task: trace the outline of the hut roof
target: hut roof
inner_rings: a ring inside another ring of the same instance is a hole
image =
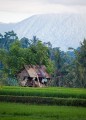
[[[25,65],[25,68],[30,77],[38,77],[38,76],[34,68],[28,65]]]
[[[43,65],[40,66],[36,65],[26,65],[24,66],[26,70],[30,77],[37,77],[50,78],[50,76],[46,71],[46,67]]]

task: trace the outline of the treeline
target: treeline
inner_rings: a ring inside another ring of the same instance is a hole
[[[52,46],[50,42],[46,43],[43,43],[35,36],[34,35],[32,39],[25,38],[25,37],[19,40],[19,39],[16,33],[13,32],[15,31],[11,31],[9,32],[5,32],[5,34],[4,35],[0,34],[0,83],[7,85],[18,85],[18,81],[16,79],[16,74],[23,68],[25,64],[40,65],[44,65],[47,67],[47,71],[51,74],[52,78],[51,82],[48,84],[52,86],[56,86],[75,87],[86,87],[86,47],[86,40],[84,40],[78,50],[72,49],[72,52],[65,52],[61,51],[58,47],[56,48],[52,48]]]

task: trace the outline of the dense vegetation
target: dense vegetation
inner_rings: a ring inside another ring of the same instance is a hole
[[[78,110],[77,107],[57,106],[51,106],[35,105],[24,104],[8,103],[0,103],[0,120],[41,120],[39,119],[44,120],[58,120],[56,119],[63,120],[85,120],[86,118],[86,108],[78,107]]]
[[[54,86],[58,86],[75,87],[86,87],[86,47],[86,40],[84,40],[78,50],[72,49],[72,52],[65,52],[61,51],[58,47],[56,48],[52,48],[52,46],[50,42],[46,43],[42,43],[35,35],[31,40],[25,37],[20,40],[18,38],[15,32],[13,31],[9,31],[11,32],[5,32],[5,34],[4,35],[0,34],[0,74],[0,84],[11,85],[18,85],[18,81],[16,80],[16,76],[17,72],[21,70],[24,66],[26,64],[42,65],[43,64],[47,67],[47,71],[52,75],[52,80],[49,85]],[[45,46],[47,45],[48,47]]]

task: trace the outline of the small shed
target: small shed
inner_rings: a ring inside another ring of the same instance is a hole
[[[17,75],[17,79],[18,79],[21,86],[37,87],[42,87],[47,85],[47,83],[50,79],[50,75],[47,73],[46,68],[44,65],[38,66],[40,65],[25,65],[23,70],[20,71]]]

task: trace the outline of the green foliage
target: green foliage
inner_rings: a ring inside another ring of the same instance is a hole
[[[5,32],[5,34],[4,35],[0,34],[0,81],[3,81],[3,83],[8,83],[3,80],[6,79],[6,80],[11,78],[15,79],[14,78],[18,72],[22,69],[23,69],[24,65],[32,64],[33,65],[45,65],[47,69],[47,72],[51,74],[52,76],[52,81],[50,85],[53,86],[57,86],[74,87],[86,87],[86,42],[85,38],[82,44],[81,42],[81,45],[78,50],[74,50],[74,49],[70,47],[69,50],[73,49],[73,51],[70,55],[70,52],[64,52],[62,51],[58,48],[52,48],[52,46],[50,43],[50,42],[44,44],[35,36],[34,35],[32,39],[25,38],[25,37],[23,38],[19,41],[17,36],[15,32],[14,34],[14,31],[8,31],[10,32]],[[49,47],[46,47],[46,45],[49,45]],[[75,51],[75,56],[74,54]],[[2,67],[1,65],[2,63]]]
[[[15,31],[8,31],[10,32],[5,32],[5,34],[4,35],[0,34],[0,48],[2,48],[8,50],[9,50],[11,44],[19,38],[17,37],[16,33],[13,32]]]
[[[24,65],[45,65],[47,67],[47,71],[50,73],[54,72],[53,71],[53,61],[52,63],[49,57],[48,50],[48,49],[41,41],[37,40],[38,39],[34,36],[32,40],[29,41],[29,40],[25,38],[21,39],[21,41],[17,40],[16,33],[15,35],[13,31],[6,33],[5,37],[8,39],[5,39],[9,42],[11,40],[13,41],[11,42],[7,45],[6,44],[7,49],[5,50],[6,49],[1,49],[0,52],[0,61],[2,62],[3,66],[3,72],[7,74],[8,75],[8,79],[14,78],[17,73],[22,69],[23,69]],[[9,50],[8,48],[9,45]]]
[[[24,37],[20,40],[22,48],[28,48],[30,45],[31,44],[29,39]]]
[[[81,42],[81,46],[76,50],[72,48],[69,49],[72,49],[75,54],[76,55],[71,57],[68,53],[61,52],[58,48],[54,48],[53,51],[53,59],[55,63],[56,68],[55,68],[56,70],[54,74],[54,78],[53,85],[56,86],[74,87],[86,87],[86,41],[85,38],[82,44]]]
[[[76,82],[77,82],[79,87],[86,87],[86,41],[85,38],[82,44],[81,42],[81,45],[80,50],[75,51],[76,57],[76,62],[75,60],[76,68],[76,74],[77,78]]]
[[[72,58],[70,58],[70,57],[66,52],[62,52],[59,48],[53,48],[52,51],[52,59],[54,63],[54,67],[55,65],[54,69],[53,80],[51,85],[54,86],[65,86],[70,87],[70,83],[71,79],[69,78],[71,78],[69,74],[70,74],[70,70],[72,67],[73,62],[72,64]],[[72,85],[71,85],[72,87],[74,86]]]
[[[26,61],[25,61],[23,53],[24,53],[23,47],[22,49],[19,41],[17,41],[11,45],[9,52],[9,56],[8,63],[10,63],[9,66],[10,71],[11,69],[10,73],[11,71],[11,75],[15,75],[20,69],[22,69]]]

